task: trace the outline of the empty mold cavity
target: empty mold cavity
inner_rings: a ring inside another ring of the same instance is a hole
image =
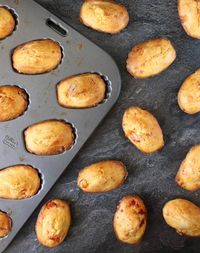
[[[28,110],[29,102],[29,96],[25,89],[15,85],[0,85],[0,122],[8,121],[13,120],[21,116]]]
[[[9,235],[12,229],[12,220],[9,214],[1,210],[0,211],[0,239],[2,239]]]
[[[0,5],[0,8],[3,8],[9,11],[11,14],[13,18],[15,23],[13,28],[12,28],[8,34],[2,37],[0,35],[0,41],[6,39],[8,37],[12,36],[12,34],[17,30],[18,22],[19,24],[18,20],[18,16],[15,10],[9,7],[10,6]],[[8,28],[8,25],[5,26]]]
[[[64,49],[62,45],[57,41],[53,39],[49,38],[38,38],[40,39],[36,39],[29,41],[27,41],[19,45],[12,49],[11,53],[11,57],[12,67],[15,72],[19,74],[28,75],[40,75],[44,74],[49,73],[57,69],[62,64],[64,56]],[[47,46],[43,46],[43,48],[40,52],[32,47],[26,48],[27,45],[31,45],[31,43],[41,42],[45,42],[49,43],[53,42],[56,48],[56,43],[59,47],[60,51],[58,54],[58,57],[60,53],[60,57],[56,58],[54,54],[56,49],[51,48],[50,52],[51,56],[47,57],[47,51],[45,54],[43,51],[44,48],[46,50]],[[53,66],[50,67],[45,61],[43,65],[42,63],[43,57]],[[29,59],[29,55],[31,55],[31,64],[29,60]]]
[[[56,155],[64,153],[65,151],[69,151],[74,146],[76,139],[76,129],[72,124],[61,119],[50,119],[41,121],[31,125],[24,130],[23,134],[25,147],[28,152],[35,155],[46,156]]]
[[[46,21],[47,26],[48,26],[57,33],[62,36],[65,37],[67,36],[68,32],[62,25],[58,23],[54,20],[50,18],[49,17]]]
[[[111,96],[112,88],[111,82],[108,77],[98,72],[84,72],[86,73],[82,73],[69,76],[62,80],[56,85],[56,89],[57,99],[59,105],[65,108],[72,109],[85,109],[89,108],[96,107],[101,104],[106,102],[109,97]],[[90,87],[89,85],[86,89],[84,77],[85,75],[89,75],[92,74],[98,75],[102,80],[100,82],[97,78],[96,81],[100,83],[96,86],[92,86],[92,82],[95,82],[91,77],[91,94],[90,91]],[[103,81],[105,85],[105,91],[101,90],[104,89],[102,86],[102,81],[103,79]],[[76,86],[75,81],[76,83],[77,81],[80,86]],[[80,81],[73,79],[75,78],[79,78]],[[80,80],[82,76],[83,80]],[[72,94],[70,98],[70,93]]]

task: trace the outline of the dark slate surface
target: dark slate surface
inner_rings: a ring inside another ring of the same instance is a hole
[[[190,253],[200,253],[200,239],[182,237],[164,223],[162,216],[162,206],[167,200],[179,197],[184,197],[200,205],[199,191],[191,193],[181,189],[173,181],[181,161],[191,146],[200,142],[200,115],[189,116],[180,111],[177,105],[177,92],[182,82],[186,77],[200,66],[200,41],[188,37],[184,32],[180,24],[177,13],[177,0],[129,0],[120,1],[128,8],[130,15],[130,23],[127,29],[117,35],[112,36],[98,33],[80,24],[78,19],[81,0],[37,0],[42,5],[73,26],[112,55],[118,64],[122,75],[122,90],[120,98],[116,105],[92,136],[45,199],[42,204],[50,198],[63,198],[71,201],[72,214],[73,220],[69,235],[62,245],[53,249],[48,249],[42,246],[37,242],[34,230],[34,226],[39,209],[37,209],[10,246],[5,252],[10,253],[25,253],[29,252],[34,253],[120,253],[169,253],[173,252]],[[159,36],[166,36],[172,40],[177,50],[177,58],[175,62],[168,70],[153,78],[142,80],[134,80],[127,72],[125,66],[126,57],[132,46],[137,43]],[[162,151],[151,155],[144,155],[134,148],[124,136],[121,127],[121,121],[124,109],[132,105],[139,105],[153,112],[158,119],[164,132],[166,144]],[[148,227],[144,237],[142,243],[136,246],[125,245],[116,240],[113,232],[112,223],[113,216],[118,202],[123,195],[137,193],[144,199],[148,209]],[[128,179],[122,187],[110,193],[102,194],[84,194],[77,188],[76,180],[79,169],[86,165],[104,159],[118,159],[123,161],[127,166],[129,174]]]

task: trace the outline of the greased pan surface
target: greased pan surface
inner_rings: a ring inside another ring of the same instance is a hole
[[[12,231],[7,237],[0,239],[0,253],[5,249],[46,194],[100,122],[116,101],[120,93],[121,83],[120,75],[116,65],[110,56],[83,36],[32,0],[10,0],[8,1],[0,1],[0,5],[9,7],[16,14],[17,20],[17,25],[13,34],[0,42],[0,52],[1,56],[0,65],[0,85],[16,85],[26,90],[29,96],[29,105],[27,111],[21,116],[16,119],[9,121],[0,123],[0,168],[4,168],[16,164],[29,164],[38,169],[42,178],[42,186],[39,192],[34,196],[28,199],[20,200],[12,200],[0,199],[0,209],[10,214],[13,222]],[[50,156],[37,156],[27,152],[24,145],[23,132],[28,126],[40,121],[50,119],[61,119],[71,123],[75,131],[76,136],[75,143],[70,150],[58,155]],[[60,106],[57,101],[56,94],[56,84],[61,80],[69,76],[86,72],[97,72],[104,76],[108,85],[108,90],[106,98],[102,103],[95,107],[87,109],[67,109]],[[49,38],[59,42],[63,50],[63,58],[61,64],[54,70],[48,73],[37,75],[26,75],[20,74],[13,70],[11,60],[11,55],[14,48],[23,43],[29,41],[44,38]],[[47,26],[46,22],[49,17],[58,23],[67,30],[68,34],[64,37],[57,33]]]

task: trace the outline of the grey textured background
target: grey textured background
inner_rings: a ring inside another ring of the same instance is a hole
[[[34,227],[39,208],[35,212],[6,251],[6,253],[28,253],[43,253],[47,252],[58,253],[162,253],[180,252],[185,253],[200,253],[200,239],[182,237],[164,223],[162,216],[162,206],[167,200],[178,197],[184,197],[200,205],[199,191],[191,193],[181,189],[175,184],[174,179],[181,161],[185,156],[189,148],[193,145],[200,142],[200,115],[189,116],[180,111],[177,105],[177,92],[183,80],[200,66],[200,41],[187,37],[180,24],[177,13],[177,0],[129,0],[119,1],[128,8],[130,16],[129,26],[119,34],[112,36],[98,33],[80,24],[78,16],[82,0],[36,0],[38,2],[78,30],[113,56],[121,70],[122,80],[122,91],[118,102],[73,161],[45,199],[42,204],[50,198],[63,198],[71,201],[72,217],[72,224],[69,235],[61,246],[53,249],[45,248],[38,243],[35,236]],[[172,40],[177,51],[177,58],[175,62],[168,70],[153,78],[142,80],[135,80],[126,72],[126,56],[134,44],[159,36],[166,36]],[[151,111],[157,117],[164,132],[166,145],[161,151],[151,155],[144,155],[134,148],[124,136],[121,127],[121,121],[124,109],[132,105],[139,105]],[[112,226],[113,215],[118,202],[122,196],[133,193],[140,195],[144,200],[148,209],[148,227],[142,242],[135,246],[126,245],[119,242],[115,239]],[[84,194],[77,188],[76,181],[79,170],[86,165],[105,159],[118,159],[124,162],[127,166],[129,174],[128,178],[122,187],[112,192],[104,194]]]

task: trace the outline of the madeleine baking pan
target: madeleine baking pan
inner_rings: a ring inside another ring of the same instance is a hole
[[[0,85],[16,85],[25,89],[29,96],[29,104],[28,108],[24,114],[16,119],[5,122],[0,122],[0,168],[4,168],[12,165],[21,164],[29,164],[38,169],[42,178],[42,185],[40,191],[34,196],[30,198],[21,200],[14,200],[0,199],[0,209],[10,215],[13,223],[11,233],[6,237],[0,239],[0,253],[6,248],[40,202],[50,189],[91,134],[114,104],[119,96],[121,85],[120,73],[115,63],[110,56],[97,46],[32,0],[7,0],[5,1],[0,1],[0,5],[9,8],[15,15],[17,22],[16,28],[12,35],[0,41],[0,52],[1,56],[0,65],[0,76],[1,80]],[[47,119],[57,119],[64,120],[71,123],[75,130],[76,138],[74,146],[69,150],[59,155],[47,156],[37,156],[27,152],[24,145],[23,132],[28,126]],[[99,73],[105,80],[107,84],[107,94],[105,99],[102,103],[95,107],[86,109],[67,109],[60,106],[57,101],[56,96],[56,84],[61,80],[69,76],[86,72]],[[54,70],[48,73],[37,75],[25,75],[17,73],[12,67],[11,57],[13,49],[18,45],[28,41],[43,38],[49,38],[59,42],[63,50],[63,58],[61,64]]]

